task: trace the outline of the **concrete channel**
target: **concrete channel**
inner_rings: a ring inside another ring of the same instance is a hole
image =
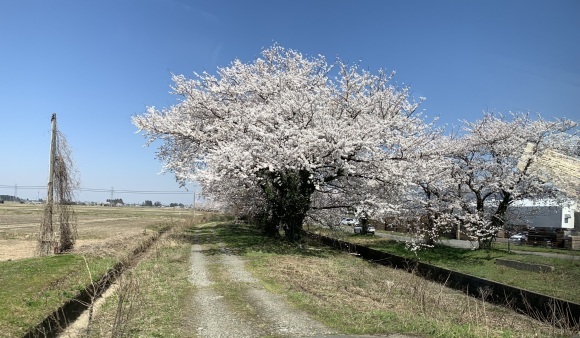
[[[135,248],[128,259],[124,262],[117,263],[95,282],[81,290],[76,296],[68,301],[27,332],[23,337],[25,338],[46,337],[52,338],[56,337],[73,322],[82,315],[83,312],[88,309],[92,302],[97,300],[117,279],[123,272],[136,265],[142,255],[165,233],[170,229],[168,227],[161,230],[156,234],[145,241]]]
[[[416,261],[341,240],[312,233],[307,234],[312,238],[317,239],[324,244],[350,253],[356,253],[362,258],[375,263],[416,273],[426,279],[444,284],[449,287],[466,293],[471,296],[481,299],[483,294],[485,300],[492,303],[508,307],[519,313],[529,316],[535,319],[543,319],[554,323],[563,325],[580,323],[580,304],[567,301],[474,276]]]

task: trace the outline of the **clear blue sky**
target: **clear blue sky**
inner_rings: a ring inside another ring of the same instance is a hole
[[[396,83],[412,86],[415,97],[428,97],[423,106],[429,116],[439,115],[444,123],[457,124],[460,119],[475,120],[484,111],[529,111],[547,117],[565,117],[580,121],[580,0],[429,1],[308,0],[266,1],[108,0],[92,1],[54,0],[0,0],[0,194],[13,194],[16,183],[18,197],[34,199],[46,193],[30,186],[45,186],[47,180],[51,113],[57,113],[59,128],[67,137],[80,172],[82,187],[89,189],[144,191],[180,191],[171,174],[159,175],[161,164],[154,157],[156,148],[143,148],[144,141],[130,121],[130,116],[144,112],[146,106],[166,107],[177,101],[170,93],[170,73],[214,72],[216,67],[228,65],[235,58],[250,62],[275,42],[309,55],[323,54],[331,61],[337,56],[346,61],[357,62],[373,72],[380,68],[397,71]],[[116,192],[114,196],[128,202],[152,201],[191,203],[192,195],[133,194]],[[86,191],[76,194],[79,200],[105,201],[111,192],[98,193]]]

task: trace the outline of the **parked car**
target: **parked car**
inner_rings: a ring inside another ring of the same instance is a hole
[[[360,223],[354,218],[345,217],[344,219],[343,217],[340,223],[341,225],[350,226],[354,226]]]
[[[520,233],[510,236],[509,240],[513,242],[519,242],[519,243],[527,241],[527,237],[526,235],[522,233]]]
[[[357,223],[354,227],[354,233],[357,234],[362,234],[363,230],[363,226]],[[374,235],[375,233],[375,227],[371,225],[368,225],[367,230],[367,234],[371,234]]]

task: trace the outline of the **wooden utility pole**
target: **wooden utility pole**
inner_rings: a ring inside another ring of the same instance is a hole
[[[52,126],[52,134],[50,152],[49,172],[48,187],[47,200],[47,204],[52,205],[54,197],[53,195],[54,177],[54,168],[56,148],[56,129],[57,131],[56,122],[56,113],[54,113],[51,118]]]
[[[38,249],[40,255],[48,255],[52,253],[59,253],[69,251],[73,248],[76,238],[76,219],[74,215],[74,211],[70,205],[72,201],[74,188],[77,184],[73,174],[71,177],[71,171],[73,167],[73,163],[70,157],[70,152],[66,140],[58,130],[57,127],[56,114],[52,114],[51,122],[52,124],[52,131],[49,166],[49,175],[47,191],[47,199],[44,212],[44,216],[40,227]],[[56,240],[55,227],[53,223],[53,215],[58,213],[58,218],[59,230],[58,241]]]
[[[47,192],[47,199],[45,207],[43,220],[40,226],[39,237],[39,246],[38,248],[40,255],[48,255],[52,253],[54,249],[54,231],[53,224],[54,192],[54,169],[56,149],[56,136],[57,132],[56,119],[56,114],[54,112],[51,119],[52,129],[51,143],[49,161],[49,174]]]

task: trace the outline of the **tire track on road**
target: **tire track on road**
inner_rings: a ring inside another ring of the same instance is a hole
[[[204,253],[204,247],[199,244],[194,244],[192,248],[190,272],[190,281],[197,289],[193,298],[194,324],[193,328],[200,337],[259,337],[255,333],[251,323],[231,311],[223,295],[220,294],[212,287],[214,283],[210,280],[209,276],[208,265],[212,263]]]
[[[200,337],[252,337],[275,336],[302,337],[328,335],[333,333],[330,329],[310,318],[304,313],[290,306],[281,296],[270,293],[261,286],[259,280],[255,278],[244,267],[245,262],[241,257],[231,254],[230,250],[222,243],[218,243],[219,255],[206,255],[209,245],[202,245],[196,236],[196,243],[192,246],[189,281],[197,288],[192,300],[192,328]],[[236,312],[226,296],[217,291],[215,287],[219,283],[234,283],[240,289],[242,294],[238,296],[247,301],[244,313]],[[216,265],[226,273],[226,280],[213,281],[210,271],[210,265]]]

